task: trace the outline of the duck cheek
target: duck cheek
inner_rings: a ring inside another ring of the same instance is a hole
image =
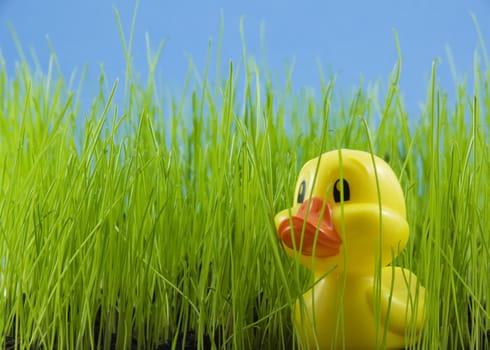
[[[383,238],[382,236],[383,244],[383,261],[387,261],[388,263],[401,252],[407,243],[409,234],[409,227],[405,218],[394,212],[388,210],[383,213]]]
[[[359,204],[350,204],[349,207],[345,206],[343,213],[340,207],[335,209],[332,214],[334,223],[337,231],[342,239],[345,234],[345,241],[349,246],[353,246],[353,243],[359,243],[360,246],[366,247],[366,243],[371,242],[370,247],[372,246],[373,239],[379,236],[380,228],[380,221],[379,208],[375,208],[371,205]]]
[[[376,246],[379,246],[380,225],[378,207],[374,208],[370,205],[354,204],[350,204],[348,208],[346,205],[343,215],[339,207],[333,213],[333,218],[338,234],[345,243],[343,247],[348,265],[373,265],[369,262],[372,261],[376,250]]]
[[[381,219],[378,205],[353,204],[345,207],[343,215],[343,230],[342,227],[342,214],[340,208],[336,208],[333,212],[333,218],[339,233],[342,239],[345,231],[345,247],[348,261],[357,259],[357,256],[362,256],[373,261],[378,257],[381,249],[382,263],[384,265],[388,264],[393,258],[397,256],[406,244],[408,237],[408,225],[404,217],[388,209],[383,209]],[[381,221],[382,228],[379,226]]]

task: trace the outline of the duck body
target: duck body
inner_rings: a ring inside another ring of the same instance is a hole
[[[411,305],[403,285],[391,294],[391,311],[386,307],[390,301],[390,286],[381,286],[380,292],[377,297],[374,290],[375,280],[374,276],[347,276],[344,281],[343,276],[333,273],[318,281],[314,287],[306,292],[301,299],[297,301],[295,309],[295,317],[299,333],[310,349],[340,349],[344,347],[348,349],[400,349],[405,347],[410,336],[405,330],[410,327],[420,328],[423,320],[423,310],[417,305]],[[388,267],[381,270],[385,281],[391,280],[393,273],[400,284],[405,284],[404,277],[408,278],[412,283],[411,294],[416,295],[416,276],[409,271],[398,267]]]
[[[402,348],[415,342],[422,327],[424,315],[424,288],[420,286],[415,275],[407,269],[388,265],[404,247],[408,239],[408,224],[406,220],[403,192],[393,171],[383,160],[366,152],[343,149],[326,153],[306,163],[299,175],[293,207],[277,214],[275,219],[279,236],[287,253],[314,273],[316,283],[297,301],[295,309],[295,320],[302,343],[312,349],[346,348],[351,349]]]

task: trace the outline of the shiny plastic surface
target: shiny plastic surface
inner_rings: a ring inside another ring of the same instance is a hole
[[[275,218],[277,231],[286,252],[312,271],[319,282],[297,301],[295,315],[298,331],[303,342],[313,349],[345,348],[349,349],[390,348],[400,348],[415,343],[423,325],[425,289],[419,285],[416,276],[407,269],[387,265],[401,252],[408,240],[409,233],[403,192],[396,176],[388,164],[380,158],[363,151],[342,149],[329,152],[307,162],[299,174],[292,207],[277,214]]]

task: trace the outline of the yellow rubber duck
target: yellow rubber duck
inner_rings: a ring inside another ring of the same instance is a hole
[[[295,317],[300,336],[310,349],[330,349],[335,348],[358,349],[371,349],[376,348],[399,349],[416,342],[423,324],[425,290],[417,281],[417,277],[407,269],[388,265],[401,251],[407,243],[409,233],[403,192],[396,176],[388,164],[380,158],[364,151],[341,149],[326,153],[307,162],[300,172],[295,191],[293,207],[276,214],[275,221],[279,236],[287,253],[314,272],[316,284],[296,302]]]

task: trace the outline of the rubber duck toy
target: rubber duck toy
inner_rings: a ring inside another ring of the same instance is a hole
[[[335,348],[358,349],[382,348],[395,349],[409,346],[417,341],[423,324],[425,289],[419,284],[415,275],[407,269],[389,264],[401,251],[407,243],[409,233],[403,192],[396,176],[390,167],[383,159],[363,151],[341,149],[325,153],[307,162],[300,172],[295,191],[293,207],[277,214],[275,218],[277,231],[287,254],[296,259],[303,265],[313,271],[315,279],[313,287],[297,300],[294,313],[300,339],[312,349],[330,349]]]

